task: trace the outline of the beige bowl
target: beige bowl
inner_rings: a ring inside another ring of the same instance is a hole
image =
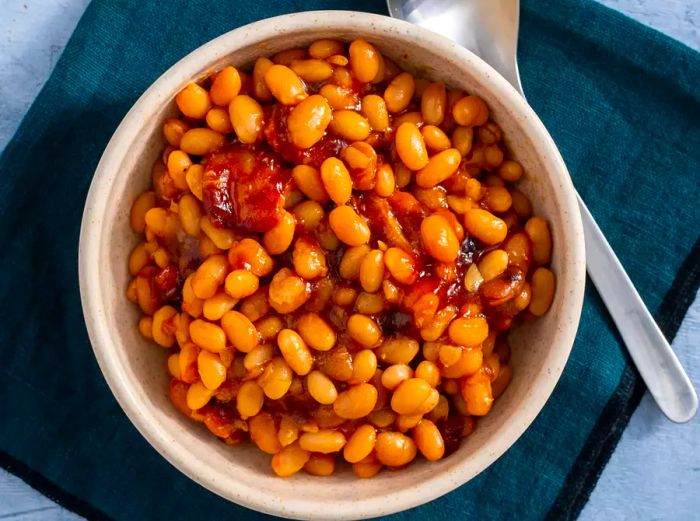
[[[265,20],[234,30],[197,49],[169,69],[138,100],[114,134],[97,168],[85,206],[80,241],[80,283],[84,315],[96,356],[109,386],[127,415],[152,446],[181,471],[211,491],[244,506],[285,517],[315,519],[350,519],[385,515],[425,503],[460,486],[488,467],[518,439],[543,407],[558,380],[572,347],[581,311],[585,272],[583,233],[572,184],[556,146],[533,110],[499,74],[470,52],[439,35],[401,21],[364,12],[303,12]],[[129,229],[129,208],[135,196],[149,186],[151,166],[164,144],[160,131],[163,120],[174,113],[173,96],[187,83],[227,64],[246,65],[258,57],[327,37],[348,40],[361,37],[373,43],[402,67],[484,97],[515,156],[524,164],[527,174],[521,188],[531,197],[536,211],[550,221],[554,240],[553,268],[559,281],[552,308],[544,318],[512,333],[514,381],[456,453],[434,464],[420,460],[401,472],[383,472],[370,480],[357,480],[346,467],[327,479],[301,473],[284,480],[273,476],[268,456],[247,444],[229,447],[174,409],[166,394],[165,352],[145,341],[135,329],[140,312],[124,297],[128,281],[127,258],[138,237]]]

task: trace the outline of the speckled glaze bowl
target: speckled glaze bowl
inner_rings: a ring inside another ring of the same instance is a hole
[[[180,470],[206,488],[243,506],[284,517],[311,519],[354,519],[385,515],[425,503],[462,485],[489,466],[519,438],[543,407],[558,380],[572,347],[581,312],[585,272],[583,234],[572,183],[556,146],[535,113],[503,78],[475,55],[439,35],[401,21],[363,12],[303,12],[265,20],[231,31],[192,52],[168,70],[138,100],[114,134],[97,167],[84,210],[79,255],[81,294],[84,314],[95,354],[110,388],[132,422],[155,449]],[[272,475],[268,456],[248,444],[229,447],[174,409],[167,396],[166,352],[142,339],[136,328],[139,310],[124,297],[128,281],[127,258],[138,237],[129,229],[129,208],[135,196],[150,185],[150,168],[162,148],[161,124],[175,112],[173,97],[184,85],[228,64],[243,66],[257,57],[292,47],[306,45],[319,38],[355,39],[364,37],[404,68],[482,96],[490,106],[494,118],[503,129],[506,142],[527,173],[521,188],[531,197],[536,211],[550,221],[554,243],[552,267],[559,281],[553,305],[546,316],[512,333],[514,378],[508,389],[457,452],[435,464],[419,460],[400,472],[383,472],[369,480],[356,479],[343,465],[332,477],[320,478],[301,473],[283,480]]]

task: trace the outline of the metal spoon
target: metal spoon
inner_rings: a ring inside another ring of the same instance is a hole
[[[627,274],[581,198],[577,194],[583,225],[586,250],[587,271],[606,305],[635,364],[653,397],[662,411],[670,420],[680,423],[689,421],[695,415],[698,405],[697,395],[686,373],[646,307]],[[524,97],[517,64],[517,43],[519,24],[519,0],[386,0],[390,15],[418,25],[448,37],[475,53],[492,66]]]

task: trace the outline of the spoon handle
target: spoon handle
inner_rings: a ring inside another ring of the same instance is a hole
[[[583,225],[586,249],[586,256],[588,273],[602,298],[634,362],[651,394],[664,414],[673,422],[682,423],[691,420],[697,411],[698,400],[695,390],[671,347],[647,309],[629,277],[581,198],[577,193]]]

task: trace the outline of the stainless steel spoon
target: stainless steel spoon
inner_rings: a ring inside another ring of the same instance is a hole
[[[670,420],[680,423],[689,421],[695,415],[698,405],[697,395],[686,373],[637,292],[630,279],[581,198],[577,195],[583,224],[586,250],[587,270],[614,321],[633,360],[648,388],[661,410]],[[473,52],[497,70],[524,97],[517,64],[517,44],[519,25],[519,0],[386,0],[390,15],[418,25],[450,38]]]

